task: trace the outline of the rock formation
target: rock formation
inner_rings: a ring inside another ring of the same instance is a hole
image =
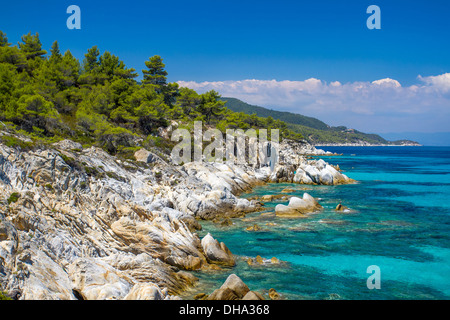
[[[280,217],[296,217],[301,216],[305,214],[320,210],[322,209],[322,206],[318,203],[316,199],[315,199],[307,193],[304,193],[303,198],[291,197],[288,205],[278,204],[275,208],[275,214]]]
[[[261,208],[259,201],[238,198],[239,193],[249,190],[255,185],[273,181],[296,181],[303,183],[333,184],[347,182],[348,178],[320,160],[307,161],[287,145],[283,151],[284,164],[279,164],[272,173],[269,167],[258,168],[230,163],[188,163],[181,166],[172,166],[169,160],[142,149],[135,153],[136,160],[117,158],[96,147],[85,148],[68,139],[47,147],[24,152],[0,143],[0,290],[22,299],[178,299],[177,294],[194,284],[197,279],[188,270],[214,269],[218,265],[234,266],[234,257],[224,243],[220,243],[209,234],[202,239],[196,233],[201,227],[196,219],[207,219],[237,217]],[[288,210],[306,212],[298,200],[292,200]],[[231,289],[238,298],[244,298],[248,293]],[[318,204],[305,197],[301,200],[318,209]],[[246,298],[258,296],[255,292]]]
[[[247,285],[235,274],[230,274],[221,287],[212,292],[205,300],[264,300],[261,294],[255,291],[251,291]]]

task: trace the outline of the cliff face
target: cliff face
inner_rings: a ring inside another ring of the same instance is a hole
[[[234,217],[260,209],[261,203],[238,198],[237,194],[249,190],[252,186],[270,181],[294,181],[292,170],[309,167],[301,173],[309,178],[309,170],[316,169],[317,183],[322,183],[321,172],[326,166],[319,167],[303,158],[299,153],[315,152],[312,146],[283,145],[284,159],[272,173],[268,167],[258,168],[221,163],[189,163],[182,166],[174,166],[145,150],[136,155],[137,161],[118,159],[97,148],[82,149],[81,145],[65,139],[48,149],[24,152],[0,144],[0,289],[19,299],[175,299],[177,294],[193,284],[197,280],[188,270],[210,270],[222,265],[233,265],[234,258],[224,243],[218,243],[210,234],[207,241],[202,241],[195,232],[201,227],[196,219],[212,219],[218,215]],[[351,182],[346,176],[339,173],[339,182]]]

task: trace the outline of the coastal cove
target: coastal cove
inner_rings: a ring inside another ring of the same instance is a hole
[[[273,212],[277,204],[287,204],[287,200],[277,200],[265,203],[264,211],[248,214],[243,218],[232,218],[232,225],[226,226],[210,221],[202,221],[203,230],[199,232],[201,238],[210,231],[219,241],[224,241],[237,258],[235,267],[208,274],[195,273],[200,280],[195,287],[185,292],[181,297],[190,298],[200,292],[209,293],[221,285],[230,273],[235,273],[252,289],[260,292],[268,299],[268,289],[274,288],[282,299],[450,299],[450,240],[450,206],[448,202],[450,191],[450,147],[393,147],[321,147],[326,151],[344,155],[331,157],[319,156],[325,160],[339,166],[342,172],[359,183],[331,186],[321,185],[303,185],[287,183],[272,183],[254,188],[251,193],[241,194],[244,199],[280,194],[301,197],[305,191],[320,201],[324,210],[299,218],[279,218]],[[379,265],[381,272],[381,290],[369,290],[365,284],[369,274],[365,272],[369,265]],[[334,209],[340,203],[349,208],[349,212],[338,212]],[[262,257],[263,264],[255,263],[257,256]],[[272,257],[279,259],[280,263],[270,263]],[[253,231],[256,224],[261,230]],[[255,262],[249,265],[248,258]]]
[[[212,300],[250,298],[255,299],[448,299],[449,247],[449,148],[407,147],[338,148],[323,151],[303,142],[283,140],[279,150],[279,162],[273,169],[263,166],[258,168],[230,163],[187,163],[178,167],[142,147],[134,153],[134,159],[121,159],[95,147],[86,148],[72,140],[62,140],[48,147],[22,151],[0,143],[1,179],[4,195],[0,209],[0,226],[1,288],[10,297],[25,300],[45,299],[82,300],[173,300],[198,298]],[[381,268],[381,290],[367,290],[367,266],[376,265]]]
[[[186,1],[134,3],[81,1],[70,6],[59,1],[36,2],[4,2],[0,38],[0,305],[14,305],[16,301],[118,301],[122,310],[129,301],[140,301],[147,314],[162,311],[167,318],[250,316],[273,318],[306,314],[304,306],[335,315],[357,310],[347,304],[362,303],[365,310],[387,312],[381,301],[396,300],[402,312],[420,306],[419,300],[450,301],[450,68],[450,42],[442,40],[450,33],[447,14],[450,3],[413,0],[407,4],[388,0],[381,3],[292,1],[279,3],[242,1]]]

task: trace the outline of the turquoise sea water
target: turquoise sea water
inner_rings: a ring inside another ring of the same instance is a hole
[[[192,295],[199,292],[209,293],[222,284],[230,273],[237,273],[252,290],[258,290],[266,295],[269,288],[274,288],[286,299],[450,299],[450,147],[323,147],[323,149],[343,154],[342,156],[322,157],[325,161],[339,165],[345,174],[359,182],[357,184],[337,186],[311,186],[292,184],[271,184],[257,188],[242,197],[279,193],[286,187],[295,189],[290,195],[302,196],[305,191],[318,199],[324,210],[304,218],[280,218],[271,213],[278,203],[288,204],[286,200],[266,203],[266,211],[249,214],[243,219],[233,219],[233,226],[224,227],[212,222],[202,222],[203,228],[199,235],[203,236],[208,232],[227,245],[234,254],[240,256],[234,268],[214,273],[195,273],[200,279],[199,285],[186,295]],[[377,265],[381,272],[381,289],[367,289],[366,281],[370,274],[366,271],[369,265]],[[284,262],[279,265],[250,266],[244,259],[259,255],[266,258],[276,257]],[[351,209],[350,213],[338,213],[333,210],[339,202]],[[256,224],[262,227],[261,231],[245,231],[247,227]]]

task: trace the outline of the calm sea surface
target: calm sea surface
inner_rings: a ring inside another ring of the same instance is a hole
[[[324,210],[304,218],[279,218],[271,214],[252,213],[241,219],[233,219],[233,226],[224,227],[212,222],[202,222],[203,229],[199,234],[202,238],[208,231],[220,241],[225,242],[232,252],[240,257],[234,268],[212,273],[195,273],[200,279],[199,285],[185,295],[190,297],[199,292],[210,293],[221,285],[230,273],[236,273],[250,288],[266,294],[270,288],[275,288],[284,299],[450,299],[450,147],[325,147],[321,149],[343,154],[342,156],[322,157],[325,161],[338,165],[345,174],[359,182],[357,184],[336,186],[312,186],[293,184],[271,184],[256,188],[244,197],[278,194],[285,188],[292,188],[296,191],[287,194],[301,197],[305,191],[318,199]],[[368,290],[367,285],[367,268],[373,264],[380,268],[381,289]],[[280,265],[248,265],[245,259],[258,256],[269,259],[274,256],[283,261]],[[351,209],[350,213],[338,213],[333,210],[340,202]],[[288,201],[266,202],[266,213],[273,212],[276,205]],[[261,227],[261,231],[248,231],[244,229],[255,224]]]

